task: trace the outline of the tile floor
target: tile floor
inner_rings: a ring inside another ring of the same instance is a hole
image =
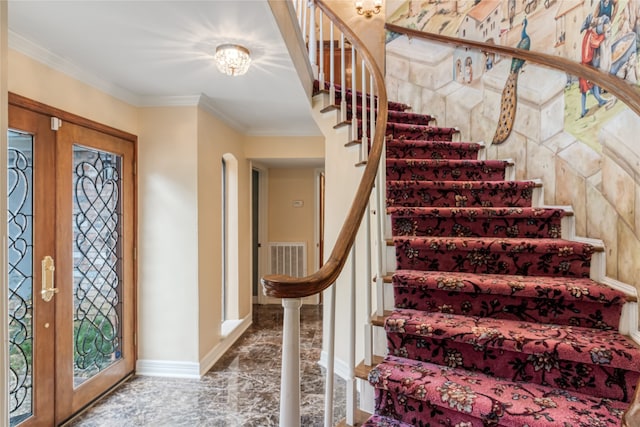
[[[283,310],[281,306],[253,306],[253,324],[201,380],[192,380],[150,377],[134,377],[111,394],[69,423],[64,427],[124,427],[143,426],[164,427],[253,426],[258,427],[277,426],[279,417],[279,399]],[[324,402],[324,370],[317,363],[320,357],[322,334],[322,308],[318,306],[303,306],[301,313],[301,366],[302,374],[301,399],[301,426],[323,426]],[[345,417],[345,381],[336,379],[335,422]]]

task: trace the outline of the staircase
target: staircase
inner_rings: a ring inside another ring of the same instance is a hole
[[[514,164],[508,160],[482,160],[483,144],[452,140],[460,136],[454,128],[435,127],[433,117],[406,112],[407,106],[389,102],[386,156],[386,194],[391,236],[387,244],[394,252],[396,268],[385,280],[393,289],[394,309],[384,313],[387,352],[369,372],[368,381],[375,390],[375,412],[362,426],[619,426],[640,377],[640,347],[618,331],[623,305],[633,297],[589,278],[600,278],[592,265],[600,265],[605,250],[599,242],[573,237],[572,212],[568,207],[541,207],[543,183],[536,180],[513,181]]]

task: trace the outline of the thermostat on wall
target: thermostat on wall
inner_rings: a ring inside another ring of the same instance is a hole
[[[294,200],[292,204],[293,207],[295,208],[299,208],[303,207],[304,203],[303,200]]]

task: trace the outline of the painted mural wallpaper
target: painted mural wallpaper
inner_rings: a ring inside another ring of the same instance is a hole
[[[640,35],[640,1],[636,0],[409,0],[401,3],[399,7],[388,16],[387,22],[417,30],[537,51],[560,56],[607,71],[633,85],[638,85]],[[601,150],[597,140],[597,129],[621,112],[625,107],[614,96],[588,81],[567,75],[565,94],[565,130],[597,151]],[[452,66],[453,78],[463,84],[476,85],[483,74],[489,71],[501,59],[492,54],[461,49],[454,56]],[[518,75],[525,64],[518,60],[512,60],[510,75],[503,91],[501,112],[493,142],[500,143],[508,137],[515,109]]]

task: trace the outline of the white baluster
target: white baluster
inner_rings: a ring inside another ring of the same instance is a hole
[[[327,354],[325,396],[325,412],[324,427],[333,427],[333,413],[334,391],[334,379],[335,343],[335,302],[336,296],[335,283],[328,288],[327,292],[329,295],[326,303],[328,306],[326,310],[329,314],[328,325],[327,323],[328,333],[324,335],[327,337]]]
[[[372,288],[373,284],[370,281],[372,277],[372,255],[373,257],[371,246],[371,215],[372,213],[369,202],[365,215],[366,245],[365,251],[366,257],[365,277],[367,282],[365,290],[366,308],[365,339],[365,365],[372,365],[373,348],[372,327],[371,321],[372,307]]]
[[[300,308],[303,300],[299,299],[283,299],[282,304],[284,308],[283,333],[282,359],[281,382],[280,405],[280,427],[300,427],[300,339]]]
[[[355,416],[357,401],[357,395],[355,371],[356,332],[355,334],[356,324],[356,245],[354,241],[351,251],[351,267],[350,300],[349,337],[348,365],[349,369],[347,383],[347,394],[346,421],[348,425],[355,425]]]
[[[376,116],[377,108],[375,94],[374,81],[373,76],[374,75],[370,74],[370,100],[369,104],[370,108],[370,141],[373,141],[375,136],[376,122]],[[365,148],[365,153],[364,160],[368,160],[369,152],[369,147],[368,144]]]
[[[351,140],[353,141],[357,140],[358,136],[358,124],[356,110],[357,112],[357,83],[356,60],[356,54],[355,47],[352,43],[351,48],[351,65],[352,95],[351,100],[352,120],[352,124],[351,128],[352,132],[352,136]]]
[[[377,182],[375,188],[377,209],[378,211],[376,232],[378,245],[377,250],[377,270],[376,281],[377,303],[376,315],[381,317],[384,313],[384,276],[386,273],[386,246],[384,229],[386,221],[386,162],[385,149],[383,145],[383,148],[378,169]]]
[[[308,4],[310,17],[309,18],[309,57],[315,79],[317,79],[319,71],[317,64],[317,44],[316,27],[315,23],[316,15],[315,2],[312,0],[310,0]]]
[[[340,43],[341,53],[341,105],[340,103],[341,111],[341,122],[346,121],[347,119],[347,115],[346,92],[347,88],[346,81],[346,75],[345,52],[345,40],[344,35],[345,34],[341,33]]]
[[[324,57],[324,42],[323,17],[324,15],[320,9],[319,20],[319,74],[318,72],[319,88],[320,90],[324,90],[325,86]],[[333,103],[333,99],[331,102]]]
[[[366,160],[366,154],[369,141],[367,133],[368,128],[367,121],[368,117],[367,110],[367,97],[366,68],[366,64],[364,60],[362,60],[361,66],[362,74],[361,81],[362,95],[361,93],[362,99],[361,103],[362,109],[362,137],[360,149],[360,161]]]

